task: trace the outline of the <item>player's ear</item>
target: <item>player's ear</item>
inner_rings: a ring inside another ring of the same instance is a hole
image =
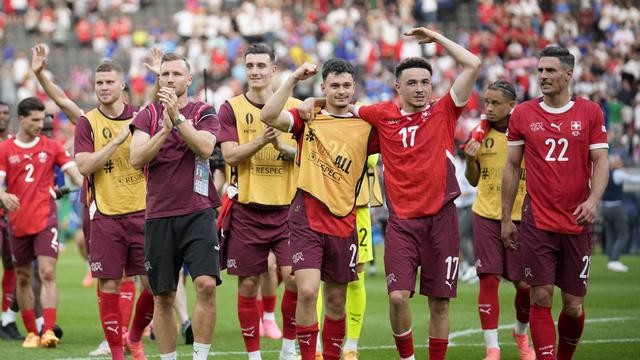
[[[323,80],[320,85],[322,93],[325,94],[325,84]]]

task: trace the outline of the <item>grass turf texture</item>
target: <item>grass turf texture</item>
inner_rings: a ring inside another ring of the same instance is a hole
[[[586,301],[587,324],[575,359],[640,359],[640,332],[637,325],[640,318],[640,257],[626,257],[622,260],[629,265],[631,272],[623,274],[606,271],[606,257],[596,254],[592,260],[590,289]],[[86,271],[86,265],[73,246],[69,246],[67,251],[61,254],[58,265],[59,303],[58,322],[65,332],[58,349],[22,349],[20,342],[0,341],[0,359],[89,359],[88,353],[96,348],[103,337],[99,322],[95,288],[83,288],[80,283]],[[398,359],[388,321],[388,307],[381,258],[378,262],[378,275],[366,277],[367,305],[364,326],[359,346],[361,359]],[[478,285],[458,284],[458,297],[450,303],[450,318],[453,346],[448,347],[447,359],[483,359],[484,348],[476,306]],[[218,320],[209,358],[232,359],[247,359],[236,314],[236,279],[224,275],[224,283],[218,290]],[[517,359],[516,348],[512,339],[510,327],[515,320],[513,305],[514,288],[510,283],[502,282],[500,287],[501,309],[500,325],[505,327],[499,333],[503,359]],[[411,301],[416,358],[425,360],[428,356],[427,343],[427,321],[428,317],[427,298],[416,295]],[[281,342],[262,338],[263,359],[277,359]],[[146,353],[150,358],[159,358],[155,343],[145,338]],[[178,345],[179,358],[191,358],[191,346]],[[553,312],[556,320],[561,307],[559,291],[557,287]],[[187,292],[193,305],[193,286],[188,282]],[[279,296],[276,317],[280,323]],[[22,322],[19,318],[18,323],[23,334]],[[93,359],[105,359],[110,357],[93,357]],[[383,253],[379,247],[378,258]]]

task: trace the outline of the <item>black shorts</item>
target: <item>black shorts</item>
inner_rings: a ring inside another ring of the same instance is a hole
[[[215,213],[213,209],[205,209],[186,215],[155,219],[150,219],[145,221],[144,265],[153,294],[156,295],[176,290],[179,279],[179,272],[184,263],[188,266],[192,279],[196,279],[198,276],[207,275],[216,277],[217,285],[221,284],[219,260],[219,245],[215,229]]]

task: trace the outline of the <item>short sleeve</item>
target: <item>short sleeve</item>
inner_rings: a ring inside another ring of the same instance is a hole
[[[220,132],[220,122],[218,117],[213,107],[208,106],[203,110],[200,113],[199,117],[196,122],[194,126],[196,130],[203,131],[207,131],[211,133],[217,137]]]
[[[296,139],[300,139],[304,131],[305,126],[304,120],[300,117],[297,108],[293,108],[288,110],[288,114],[289,114],[292,121],[289,132],[292,133],[294,138]]]
[[[230,142],[239,142],[236,122],[235,115],[231,106],[228,102],[225,102],[220,108],[218,115],[220,126],[219,136],[217,138],[218,143]]]
[[[148,106],[142,111],[138,112],[138,113],[130,125],[130,130],[132,133],[137,129],[138,129],[150,135],[151,135],[151,122],[152,118],[151,113],[153,110],[153,104]]]
[[[55,153],[54,161],[56,165],[58,165],[62,171],[64,171],[76,165],[72,160],[70,156],[67,152],[61,145],[57,143],[52,141],[51,143]]]
[[[521,114],[522,114],[524,105],[519,105],[515,107],[515,108],[510,117],[507,132],[507,140],[509,146],[513,146],[524,145],[525,141],[524,139],[524,135],[521,129],[524,119]]]
[[[608,142],[607,131],[606,127],[604,123],[604,117],[602,111],[598,106],[594,104],[594,116],[591,123],[589,131],[589,150],[598,149],[609,149]]]
[[[375,126],[377,120],[380,116],[381,111],[379,109],[380,105],[364,105],[362,106],[356,106],[356,114],[354,114],[363,120]]]
[[[95,151],[92,130],[91,126],[87,118],[82,115],[78,120],[75,128],[74,141],[74,151],[76,154],[85,152],[89,153],[93,153]]]

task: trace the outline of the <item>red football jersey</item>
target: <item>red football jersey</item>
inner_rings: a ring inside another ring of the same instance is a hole
[[[597,103],[581,98],[575,98],[562,108],[550,108],[540,98],[521,103],[515,108],[511,116],[507,135],[510,146],[524,145],[524,160],[527,165],[526,176],[526,189],[531,201],[535,225],[539,229],[561,233],[578,234],[583,232],[583,226],[576,224],[576,217],[572,214],[578,206],[587,199],[590,191],[589,184],[592,168],[590,157],[590,149],[608,148],[607,135],[602,111]]]
[[[384,182],[388,202],[400,219],[414,218],[436,214],[444,205],[458,196],[460,192],[455,175],[454,156],[454,134],[457,120],[464,109],[464,104],[457,106],[450,92],[423,111],[408,114],[391,102],[357,107],[358,116],[373,125],[378,131],[382,158],[384,167]]]
[[[15,195],[19,198],[20,206],[17,211],[9,212],[9,220],[13,233],[19,237],[35,234],[43,230],[49,217],[51,197],[50,189],[54,184],[54,165],[58,165],[63,171],[75,165],[61,145],[46,137],[40,136],[28,145],[14,138],[6,140],[0,144],[0,175],[5,176],[7,192]]]

